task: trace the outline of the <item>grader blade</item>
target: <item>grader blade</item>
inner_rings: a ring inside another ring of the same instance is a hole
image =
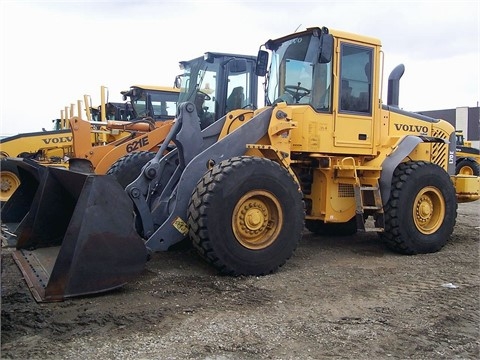
[[[29,211],[16,231],[17,235],[17,245],[13,257],[21,270],[34,297],[39,302],[63,301],[65,298],[103,292],[120,287],[137,276],[142,271],[147,260],[147,250],[144,243],[135,230],[133,206],[131,200],[112,176],[85,174],[63,169],[47,168],[33,200]]]

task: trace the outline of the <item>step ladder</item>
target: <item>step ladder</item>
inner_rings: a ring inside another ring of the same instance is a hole
[[[349,178],[353,180],[353,185],[356,207],[355,211],[356,215],[357,230],[360,231],[383,232],[385,222],[380,187],[377,178],[372,177],[363,179],[363,185],[360,181],[358,174],[358,170],[378,170],[380,169],[356,165],[356,160],[352,157],[346,157],[341,160],[341,163],[339,169],[344,170],[351,170]],[[368,210],[368,216],[366,220],[365,216],[365,211]],[[371,217],[375,216],[375,221],[372,221]]]
[[[354,186],[354,191],[356,206],[356,212],[357,230],[362,231],[383,232],[384,228],[384,216],[380,188],[377,184],[373,186],[362,186],[358,181]],[[376,222],[377,226],[368,224],[372,222],[365,218],[365,210],[372,210],[376,218]]]

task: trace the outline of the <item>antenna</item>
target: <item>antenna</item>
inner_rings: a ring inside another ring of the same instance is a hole
[[[295,29],[294,33],[296,33],[300,27],[301,25],[302,27],[302,24],[298,24],[300,25]]]

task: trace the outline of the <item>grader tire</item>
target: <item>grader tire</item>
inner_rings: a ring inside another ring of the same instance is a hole
[[[462,159],[457,163],[456,168],[456,174],[465,175],[467,175],[480,176],[480,165],[475,161],[471,159]]]
[[[387,246],[397,252],[404,254],[412,254],[431,253],[439,250],[445,245],[452,233],[455,225],[457,206],[454,188],[449,176],[443,169],[434,164],[421,161],[409,161],[398,166],[394,172],[392,182],[392,188],[389,200],[385,208],[385,231],[379,235]]]
[[[17,167],[13,164],[9,163],[6,159],[2,159],[0,165],[0,200],[2,204],[8,201],[8,200],[13,194],[20,185],[21,182],[20,179]]]
[[[109,169],[106,174],[114,176],[120,184],[124,188],[132,182],[138,177],[143,166],[155,156],[155,152],[143,151],[138,151],[123,156],[116,161]]]
[[[198,182],[189,203],[188,216],[189,234],[194,246],[205,259],[222,273],[235,276],[244,275],[262,275],[273,273],[292,256],[302,235],[305,212],[301,193],[298,185],[290,174],[278,164],[267,159],[243,156],[226,160],[212,167]]]
[[[326,223],[320,220],[311,220],[307,219],[305,222],[305,226],[308,230],[316,235],[321,236],[348,236],[353,235],[357,233],[357,227],[356,218],[354,217],[345,223]]]

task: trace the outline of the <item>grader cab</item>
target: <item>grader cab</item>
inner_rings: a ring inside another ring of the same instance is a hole
[[[258,75],[266,77],[266,107],[259,109],[236,109],[203,128],[195,102],[182,102],[169,132],[154,157],[143,166],[135,179],[125,187],[114,186],[109,177],[55,169],[48,172],[35,196],[34,211],[29,211],[30,219],[24,222],[14,257],[31,286],[38,301],[62,300],[66,297],[105,291],[120,286],[138,274],[149,252],[164,251],[188,236],[202,256],[222,273],[233,275],[262,275],[275,272],[293,255],[305,227],[316,234],[353,234],[359,231],[375,231],[392,251],[408,254],[435,252],[444,246],[454,229],[458,201],[474,201],[480,198],[480,178],[472,176],[455,176],[455,131],[449,123],[398,109],[398,88],[391,88],[392,101],[384,105],[380,99],[381,69],[381,43],[378,39],[322,28],[309,29],[266,42],[258,54],[255,68]],[[198,76],[186,76],[187,80],[195,79],[195,89],[213,88],[205,71],[198,71]],[[48,267],[32,266],[32,257],[40,263],[49,248],[53,248]],[[62,222],[46,211],[55,202],[65,216]],[[398,83],[401,71],[392,74],[392,86]],[[75,191],[59,185],[76,181]],[[231,63],[232,69],[240,69],[240,64]],[[373,219],[373,226],[366,225],[369,218]],[[99,213],[108,215],[108,221],[101,217]],[[97,275],[105,268],[102,278]]]

